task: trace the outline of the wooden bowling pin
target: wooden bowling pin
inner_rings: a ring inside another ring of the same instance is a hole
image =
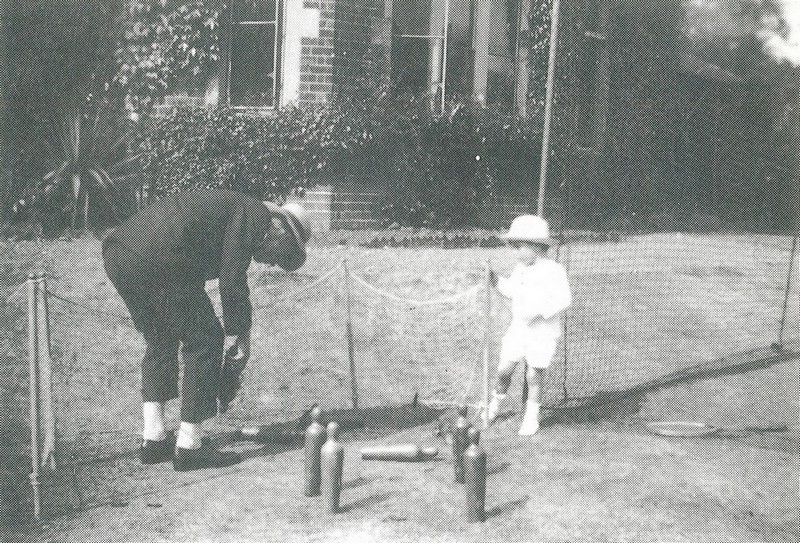
[[[415,444],[399,444],[395,445],[386,445],[364,448],[361,449],[361,455],[363,460],[376,460],[406,462],[417,462],[427,460],[433,458],[438,455],[438,449],[434,447],[422,448]]]
[[[464,452],[466,512],[468,522],[482,522],[486,521],[485,506],[486,474],[486,454],[479,444],[480,431],[471,427],[468,432],[468,446]]]
[[[305,485],[304,492],[305,496],[317,496],[321,494],[321,450],[325,442],[325,429],[320,423],[321,411],[319,407],[315,407],[311,413],[311,423],[306,430],[305,434],[304,453],[304,467]]]
[[[342,444],[336,440],[339,426],[336,422],[330,422],[327,427],[327,440],[323,446],[321,451],[322,467],[322,484],[323,492],[326,498],[329,513],[336,513],[339,509],[339,501],[342,485],[344,451]]]
[[[467,433],[470,426],[467,417],[468,407],[463,405],[458,408],[458,417],[454,425],[452,442],[453,452],[454,478],[456,483],[464,483],[464,451],[467,445]]]

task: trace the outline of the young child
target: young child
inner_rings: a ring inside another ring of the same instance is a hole
[[[492,280],[501,294],[511,300],[512,310],[512,320],[502,341],[496,386],[487,408],[490,424],[497,417],[501,403],[506,396],[514,370],[519,363],[525,363],[529,392],[522,424],[519,431],[520,435],[534,435],[539,428],[540,390],[544,369],[548,367],[555,352],[561,332],[560,314],[571,304],[571,294],[565,269],[558,263],[548,258],[548,250],[554,241],[549,235],[549,228],[546,220],[534,215],[523,215],[515,218],[508,233],[504,236],[510,246],[518,262],[509,278],[498,277],[492,271]]]

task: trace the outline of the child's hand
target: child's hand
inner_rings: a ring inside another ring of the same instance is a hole
[[[493,270],[490,270],[489,277],[490,282],[493,287],[496,287],[498,283],[498,277],[497,273]]]

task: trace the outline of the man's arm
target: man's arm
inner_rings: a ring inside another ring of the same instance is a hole
[[[252,319],[252,308],[249,288],[247,280],[247,271],[252,256],[247,227],[247,219],[243,205],[239,207],[228,222],[223,240],[220,264],[219,287],[225,332],[229,336],[249,337]]]

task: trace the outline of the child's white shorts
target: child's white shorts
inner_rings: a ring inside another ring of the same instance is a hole
[[[542,368],[547,368],[550,364],[557,348],[559,336],[548,332],[533,332],[529,329],[525,328],[520,329],[511,327],[505,334],[502,341],[500,355],[500,367],[525,359],[527,367]]]

